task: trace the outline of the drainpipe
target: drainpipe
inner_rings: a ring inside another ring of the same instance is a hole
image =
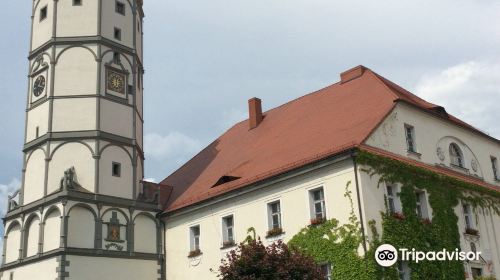
[[[366,239],[364,224],[363,212],[361,202],[360,192],[358,174],[358,166],[356,160],[357,155],[357,151],[355,150],[354,149],[351,155],[353,161],[355,176],[355,181],[357,198],[359,213],[361,227],[362,237],[362,243],[365,256],[367,252]]]

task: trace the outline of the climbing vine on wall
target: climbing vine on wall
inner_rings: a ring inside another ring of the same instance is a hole
[[[338,220],[332,219],[320,225],[306,227],[293,237],[289,243],[291,248],[302,251],[310,255],[319,263],[332,263],[332,279],[399,279],[396,267],[382,268],[377,265],[374,259],[374,250],[381,244],[386,243],[391,244],[398,248],[414,248],[420,251],[439,251],[445,249],[452,251],[460,248],[460,235],[464,229],[458,229],[458,218],[453,210],[462,200],[476,207],[488,208],[492,214],[499,214],[500,194],[495,191],[471,184],[418,167],[366,152],[358,151],[357,162],[366,167],[363,171],[371,175],[378,175],[381,182],[389,182],[401,184],[400,198],[402,205],[402,214],[397,216],[382,211],[382,235],[378,234],[374,221],[369,221],[369,229],[371,233],[371,239],[368,252],[363,256],[359,255],[363,242],[359,222],[354,212],[351,193],[349,189],[350,181],[346,186],[345,196],[351,201],[351,213],[348,224],[340,225]],[[465,270],[461,261],[452,261],[434,262],[424,261],[417,264],[412,262],[408,263],[411,270],[411,279],[463,279]],[[426,190],[432,213],[432,220],[421,220],[416,213],[416,197],[415,193],[417,189]]]
[[[348,224],[340,225],[338,220],[334,219],[328,220],[321,224],[307,227],[303,229],[289,241],[289,245],[292,249],[299,250],[313,257],[319,263],[326,263],[333,264],[332,269],[332,279],[358,279],[362,280],[375,279],[376,268],[372,259],[360,256],[358,252],[362,247],[362,235],[360,229],[360,224],[354,210],[352,199],[352,194],[349,189],[350,181],[346,186],[345,197],[349,199],[351,203],[351,211]]]

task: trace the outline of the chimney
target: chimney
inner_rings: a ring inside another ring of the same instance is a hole
[[[340,74],[341,78],[341,84],[348,82],[362,76],[365,70],[369,69],[361,65],[358,66],[344,72]]]
[[[254,97],[248,101],[249,105],[249,121],[250,129],[254,129],[255,128],[261,123],[263,119],[262,110],[261,99]]]

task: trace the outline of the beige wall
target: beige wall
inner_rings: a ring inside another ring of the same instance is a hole
[[[57,27],[57,35],[61,37],[82,36],[92,36],[98,34],[98,4],[100,1],[96,0],[86,1],[80,6],[73,6],[73,0],[58,0]]]
[[[14,269],[4,271],[0,278],[2,280],[8,280],[12,279],[17,280],[29,280],[38,279],[42,280],[49,279],[57,279],[57,274],[56,270],[58,266],[58,264],[55,257],[49,259],[34,263],[25,265]],[[13,278],[10,278],[11,273],[13,273]]]
[[[157,233],[156,228],[156,221],[149,217],[145,215],[139,215],[135,217],[134,222],[135,231],[134,232],[134,252],[151,253],[156,253],[157,249],[156,238],[150,238],[152,237],[156,237]]]
[[[39,133],[39,137],[44,135],[48,132],[49,110],[49,106],[47,102],[29,111],[27,115],[26,139],[26,143],[36,139],[36,131],[38,126]]]
[[[157,280],[159,277],[157,271],[160,268],[155,260],[139,260],[110,258],[88,257],[72,256],[68,256],[68,260],[71,266],[67,267],[70,276],[69,279],[74,280],[85,280],[92,279],[107,280],[126,279]]]
[[[247,228],[255,227],[258,236],[262,237],[267,244],[277,239],[265,239],[268,228],[268,215],[267,204],[277,200],[281,201],[282,225],[285,233],[282,237],[285,241],[289,240],[304,227],[310,224],[310,214],[309,191],[322,186],[325,192],[326,212],[327,218],[336,218],[342,223],[347,223],[351,206],[349,202],[344,196],[347,183],[351,182],[350,189],[353,193],[354,204],[356,195],[352,160],[349,159],[285,181],[267,186],[263,189],[203,208],[185,215],[171,217],[166,219],[167,279],[216,279],[216,274],[210,272],[210,268],[217,269],[221,259],[228,250],[222,250],[222,217],[234,214],[235,238],[237,243],[243,241],[247,235]],[[201,257],[189,259],[187,256],[190,250],[189,233],[189,227],[199,224],[201,231]],[[357,204],[353,205],[357,214]]]
[[[68,216],[68,239],[67,241],[68,247],[77,248],[94,248],[95,236],[95,218],[93,213],[89,209],[79,206],[75,206],[70,209]]]
[[[131,155],[131,151],[128,151],[124,148],[118,146],[110,145],[105,147],[101,152],[100,165],[99,163],[100,174],[99,187],[100,185],[99,193],[106,195],[122,197],[132,199],[133,193],[133,169]],[[113,162],[119,163],[121,166],[121,173],[120,177],[112,176],[112,168]]]
[[[44,194],[44,182],[43,178],[45,178],[45,158],[46,158],[44,150],[38,149],[33,151],[27,160],[25,176],[24,187],[24,203],[26,204],[42,198]]]
[[[102,12],[103,16],[101,20],[102,20],[102,35],[107,38],[114,41],[125,45],[133,49],[133,22],[134,24],[133,18],[132,9],[129,1],[121,0],[125,4],[126,8],[125,16],[122,15],[115,12],[115,1],[102,1]],[[122,36],[121,41],[114,39],[114,27],[119,27],[122,31]]]
[[[95,46],[79,46],[75,47],[62,47],[58,49],[57,62],[55,66],[54,87],[54,96],[91,95],[95,95],[97,91],[97,67]]]
[[[39,223],[40,225],[40,219],[37,217],[30,220],[28,224],[25,224],[26,245],[25,252],[25,256],[28,257],[36,255],[38,252],[39,238],[40,228]]]

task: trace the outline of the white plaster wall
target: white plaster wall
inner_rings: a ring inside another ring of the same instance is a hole
[[[134,251],[144,253],[157,253],[156,243],[157,239],[156,228],[156,223],[151,218],[144,215],[140,215],[135,218],[134,223]]]
[[[26,236],[27,234],[26,241],[26,246],[25,251],[26,257],[35,256],[38,252],[39,239],[40,227],[39,225],[40,221],[38,218],[33,218],[28,225],[25,225],[25,228],[27,228],[27,231],[25,231]]]
[[[7,237],[4,242],[4,246],[6,246],[6,249],[5,262],[8,263],[18,260],[19,256],[19,251],[21,239],[21,227],[18,222],[14,226],[10,227],[10,228],[6,235]]]
[[[13,275],[13,280],[28,280],[41,279],[39,280],[57,279],[57,274],[56,269],[58,266],[58,264],[55,257],[42,261],[26,265],[12,269],[4,271],[2,275],[0,276],[0,280],[11,280],[10,276],[12,271]]]
[[[45,215],[44,235],[43,244],[43,251],[48,252],[52,250],[60,248],[61,226],[61,216],[59,210],[55,209]]]
[[[39,137],[40,137],[46,134],[48,129],[49,111],[49,103],[45,102],[39,106],[29,111],[27,117],[26,143],[36,139],[36,128],[39,127]]]
[[[95,98],[74,98],[72,99],[55,99],[53,102],[53,131],[56,132],[77,131],[96,130],[96,106],[97,102]]]
[[[75,167],[77,182],[84,188],[93,193],[95,189],[95,163],[90,149],[81,143],[75,142],[71,142],[62,145],[57,148],[57,150],[53,151],[53,156],[49,163],[48,194],[60,190],[60,180],[64,175],[64,171],[72,167]]]
[[[133,138],[133,113],[132,108],[118,103],[102,99],[101,102],[101,130],[106,132],[125,137],[129,138]]]
[[[26,168],[24,187],[24,201],[23,201],[25,205],[42,198],[44,194],[45,162],[45,153],[40,149],[36,149],[31,155],[28,160]]]
[[[491,166],[490,156],[494,156],[500,159],[500,144],[492,140],[431,115],[404,104],[400,102],[392,113],[369,138],[366,143],[372,146],[384,149],[400,155],[410,157],[432,165],[443,163],[446,166],[450,166],[449,148],[445,145],[450,141],[445,141],[441,143],[446,157],[445,161],[441,162],[437,155],[437,150],[438,144],[443,138],[452,137],[458,139],[471,150],[469,155],[464,145],[460,148],[465,152],[465,167],[471,170],[472,174],[471,161],[473,155],[478,160],[485,181],[500,186],[500,182],[494,180],[493,172]],[[420,159],[413,155],[407,153],[404,127],[404,123],[414,126],[416,139],[417,151],[422,154]]]
[[[68,247],[79,248],[94,248],[95,236],[95,218],[93,214],[87,208],[76,206],[71,209],[69,213],[68,226],[68,235],[67,239]]]
[[[97,64],[94,52],[93,51],[83,47],[71,47],[62,50],[58,57],[55,67],[54,96],[78,95],[95,95],[97,91]]]
[[[129,1],[125,0],[120,0],[125,4],[126,10],[125,16],[122,15],[115,12],[115,1],[102,1],[102,35],[106,38],[122,44],[131,48],[133,47],[133,37],[134,25],[133,27],[134,20],[131,6]],[[114,39],[114,27],[119,27],[122,31],[122,36],[121,41]]]
[[[37,0],[32,2],[35,8],[33,22],[32,45],[31,50],[36,49],[44,43],[51,39],[52,35],[53,20],[54,12],[54,4],[53,6],[54,1],[50,0]],[[44,21],[40,21],[40,10],[46,5],[48,9],[47,17]]]
[[[82,1],[82,5],[78,6],[73,6],[73,0],[58,0],[57,23],[57,35],[61,37],[84,36],[98,35],[98,5],[99,1],[94,0],[88,1]]]
[[[160,268],[155,260],[137,260],[113,258],[88,257],[78,256],[68,256],[68,260],[71,266],[67,267],[70,276],[69,279],[74,280],[86,280],[91,279],[108,280],[125,279],[156,280],[160,278],[156,271]],[[92,278],[88,278],[90,274]]]
[[[102,153],[99,166],[100,171],[99,178],[99,193],[101,194],[126,198],[132,199],[133,193],[133,168],[131,159],[128,153],[123,149],[117,146],[107,146]],[[112,176],[112,162],[116,162],[121,164],[121,177]]]
[[[267,244],[275,239],[265,239],[268,226],[267,204],[279,199],[281,201],[282,223],[285,233],[283,237],[284,241],[288,241],[305,226],[309,225],[310,219],[309,190],[324,186],[327,218],[337,218],[342,224],[347,223],[351,207],[349,201],[344,196],[347,183],[351,182],[350,189],[353,193],[355,213],[358,213],[356,198],[355,182],[352,162],[350,159],[338,163],[283,182],[268,186],[261,190],[219,203],[185,215],[171,217],[166,220],[166,245],[167,279],[216,279],[216,273],[210,273],[210,268],[217,270],[221,259],[228,250],[221,250],[222,242],[222,217],[234,214],[235,238],[237,243],[243,241],[247,235],[247,228],[255,227],[258,236],[262,237]],[[186,258],[190,250],[189,233],[189,226],[200,225],[201,231],[200,243],[203,254],[200,258],[194,259]]]

